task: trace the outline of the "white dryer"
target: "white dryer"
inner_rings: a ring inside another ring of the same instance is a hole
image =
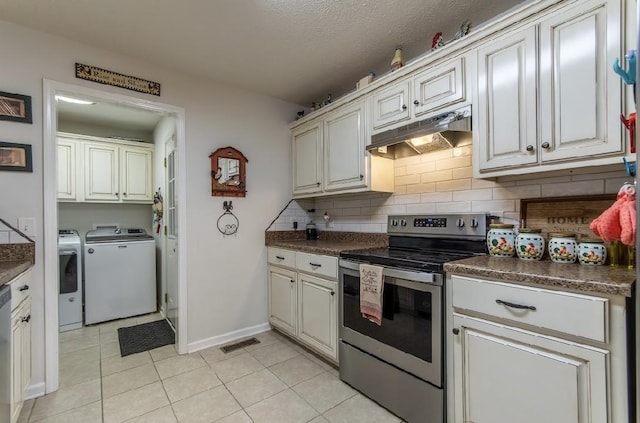
[[[60,229],[58,239],[59,271],[59,330],[62,332],[82,327],[83,319],[83,295],[82,272],[82,241],[77,231],[72,229]]]
[[[111,228],[102,228],[87,232],[85,237],[84,254],[85,286],[85,324],[91,324],[153,312],[157,310],[155,239],[143,229]]]

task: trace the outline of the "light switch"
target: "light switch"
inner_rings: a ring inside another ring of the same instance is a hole
[[[28,218],[22,217],[24,218],[18,218],[18,228],[21,232],[30,237],[36,237],[36,219],[32,217]]]

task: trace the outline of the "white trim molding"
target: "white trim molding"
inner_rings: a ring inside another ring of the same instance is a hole
[[[188,344],[188,353],[191,353],[215,346],[222,345],[237,340],[262,333],[271,330],[270,324],[265,322],[254,326],[244,328],[223,334],[201,340]]]

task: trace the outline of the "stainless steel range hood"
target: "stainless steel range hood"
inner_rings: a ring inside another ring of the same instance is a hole
[[[471,132],[471,105],[453,111],[383,132],[372,136],[371,143],[366,149],[373,154],[390,158],[398,158],[430,152],[436,150],[456,147],[461,137],[470,139]]]

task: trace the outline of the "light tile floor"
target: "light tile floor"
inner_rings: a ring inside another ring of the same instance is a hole
[[[114,423],[118,422],[153,423],[249,423],[388,423],[397,423],[402,421],[339,380],[337,370],[280,334],[270,331],[256,336],[261,343],[225,354],[217,347],[186,355],[177,355],[173,345],[121,358],[116,329],[159,319],[158,313],[145,316],[105,323],[60,334],[60,390],[25,404],[18,423]]]

